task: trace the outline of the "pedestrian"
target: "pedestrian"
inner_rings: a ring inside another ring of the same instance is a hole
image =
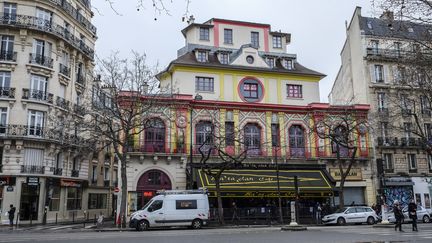
[[[15,215],[16,208],[12,205],[14,204],[10,204],[10,210],[8,212],[8,216],[10,223],[10,227],[13,227],[13,223]]]
[[[238,215],[238,209],[235,202],[233,202],[232,205],[233,214],[232,217],[232,221],[236,220],[237,221],[241,220],[240,219]]]
[[[405,232],[402,229],[402,222],[404,218],[402,211],[399,204],[398,200],[396,200],[394,201],[393,210],[396,221],[395,227],[395,231],[397,231],[398,227],[400,232]]]
[[[315,214],[316,220],[316,224],[321,224],[321,219],[322,217],[321,212],[322,214],[322,209],[319,202],[316,203],[315,213],[316,215]]]
[[[102,212],[100,212],[100,214],[97,220],[97,229],[99,229],[99,230],[103,228],[104,216]]]
[[[411,200],[408,206],[408,211],[409,217],[412,221],[412,230],[414,231],[418,231],[417,226],[417,206],[414,201],[415,200]]]

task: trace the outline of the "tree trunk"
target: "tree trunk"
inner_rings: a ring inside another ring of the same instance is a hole
[[[345,180],[341,180],[343,179],[341,178],[339,189],[339,208],[342,209],[344,208],[344,184]]]
[[[126,210],[127,202],[127,193],[128,195],[127,189],[127,185],[126,166],[126,156],[123,154],[121,157],[121,179],[122,183],[121,190],[121,197],[120,212],[121,226],[125,228],[126,226],[126,218],[127,214]]]
[[[224,225],[225,224],[224,219],[223,209],[222,200],[220,192],[220,176],[218,176],[214,178],[215,180],[216,192],[218,207],[218,211],[219,221],[220,225]]]

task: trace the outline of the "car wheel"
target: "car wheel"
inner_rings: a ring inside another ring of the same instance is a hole
[[[337,219],[337,224],[340,225],[345,225],[346,222],[344,218],[341,217]]]
[[[202,221],[200,219],[196,219],[192,221],[192,228],[195,229],[200,229],[202,226]]]
[[[423,223],[429,223],[430,221],[430,217],[428,215],[424,215],[423,219]]]
[[[138,222],[136,229],[138,231],[143,231],[148,230],[149,226],[149,224],[146,220],[142,220]]]
[[[370,217],[367,218],[367,224],[369,225],[373,225],[375,223],[375,219],[374,218],[370,216]]]

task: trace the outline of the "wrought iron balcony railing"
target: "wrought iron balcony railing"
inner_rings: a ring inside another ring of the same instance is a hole
[[[79,170],[72,170],[71,173],[71,177],[79,177]]]
[[[45,92],[45,91],[29,89],[23,88],[23,90],[22,99],[26,99],[35,100],[46,102],[52,104],[53,102],[53,97],[54,97],[52,93]]]
[[[67,110],[71,109],[70,108],[70,102],[64,99],[65,98],[57,97],[56,101],[56,105],[61,108]]]
[[[366,54],[368,58],[373,59],[385,59],[389,60],[406,59],[410,59],[418,57],[420,55],[431,57],[432,57],[432,53],[425,51],[418,51],[418,52],[399,49],[381,48],[370,48],[370,47],[366,49]]]
[[[108,180],[104,180],[104,187],[109,187],[110,185],[110,181]]]
[[[61,176],[62,174],[62,168],[55,168],[54,166],[53,171],[53,175]]]
[[[17,52],[11,52],[5,51],[1,51],[0,54],[0,61],[16,62],[17,60]]]
[[[15,97],[15,88],[5,87],[0,87],[0,97],[3,98],[9,98],[14,99]]]
[[[61,63],[59,65],[59,73],[63,74],[65,76],[70,77],[70,68],[67,66]]]
[[[68,43],[76,48],[92,60],[94,59],[94,50],[84,43],[82,42],[81,38],[76,37],[66,28],[62,25],[55,23],[52,21],[48,21],[44,19],[33,16],[23,15],[14,15],[13,20],[8,14],[0,13],[0,26],[10,26],[20,28],[27,28],[45,32],[52,34],[64,40]],[[60,1],[63,2],[67,1]],[[52,0],[50,1],[56,1]]]
[[[388,137],[382,138],[384,137],[378,137],[377,140],[378,146],[389,146],[394,147],[399,145],[397,137]]]
[[[45,172],[45,168],[44,166],[28,165],[21,165],[21,173],[34,174],[44,174]]]
[[[85,84],[85,78],[83,74],[79,73],[77,73],[76,78],[76,82],[79,84],[84,86]]]
[[[34,53],[30,53],[29,56],[29,63],[34,64],[35,64],[50,68],[52,69],[53,67],[53,59],[50,57],[49,57]]]

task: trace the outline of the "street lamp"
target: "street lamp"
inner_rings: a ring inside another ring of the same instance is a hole
[[[193,121],[192,123],[193,117],[193,107],[191,103],[190,110],[190,166],[188,166],[192,169],[190,169],[190,173],[191,177],[189,181],[189,189],[193,189],[193,172],[192,168],[193,160]],[[194,98],[195,101],[199,101],[203,99],[203,98],[200,94],[196,94]]]
[[[276,147],[272,147],[275,149],[273,149],[275,154],[274,157],[276,168],[276,173],[277,185],[278,199],[278,203],[279,213],[280,223],[283,224],[283,219],[282,204],[280,188],[279,170],[279,167],[277,159],[277,151]]]

